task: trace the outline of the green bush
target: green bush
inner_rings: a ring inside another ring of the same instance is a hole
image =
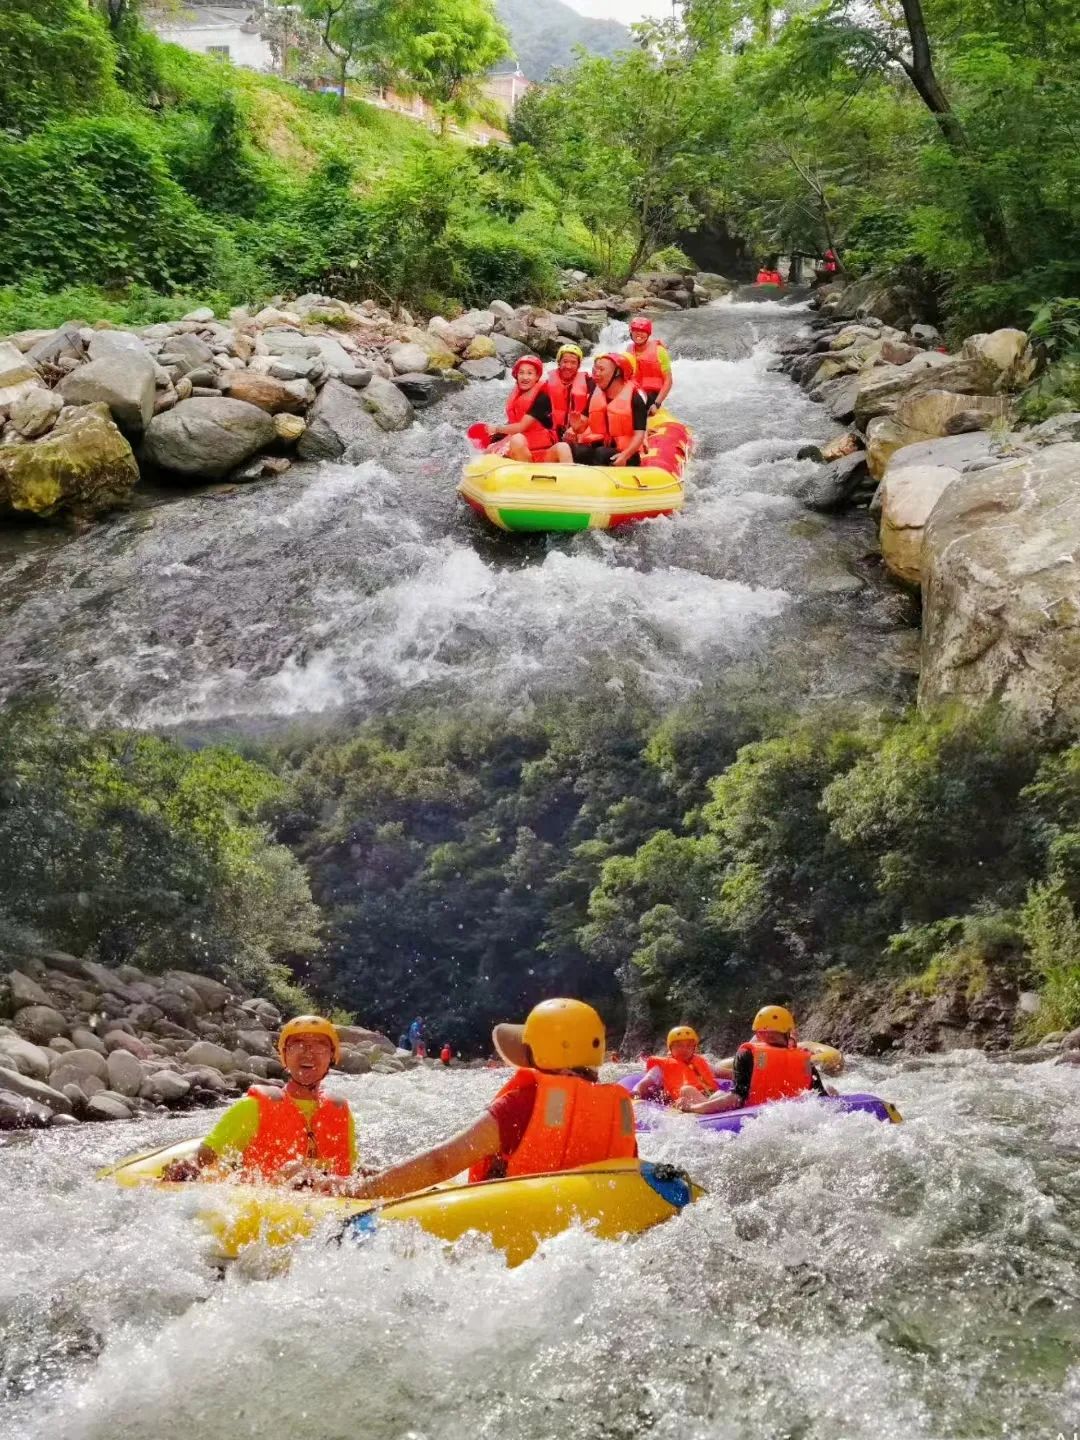
[[[81,0],[0,0],[0,133],[25,134],[59,117],[108,109],[118,101],[114,75],[115,55],[105,24],[98,12]]]
[[[206,281],[212,271],[216,227],[171,177],[159,152],[147,140],[144,127],[128,120],[104,117],[58,123],[27,142],[0,141],[0,283],[15,283],[36,276],[51,286],[81,283],[121,287],[140,282],[165,291]]]

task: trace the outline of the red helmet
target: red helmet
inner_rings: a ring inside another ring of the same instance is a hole
[[[630,329],[631,333],[637,330],[652,335],[653,327],[651,320],[644,316],[635,316],[630,322]]]
[[[533,367],[537,370],[538,375],[542,376],[544,368],[543,361],[539,358],[533,355],[528,355],[519,358],[514,364],[511,370],[512,377],[516,380],[521,367],[528,365]]]
[[[623,380],[633,380],[636,368],[633,358],[624,353],[610,352],[595,358],[599,359],[605,359],[611,362]]]

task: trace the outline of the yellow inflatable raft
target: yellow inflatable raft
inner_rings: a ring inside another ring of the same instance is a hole
[[[200,1142],[195,1139],[125,1159],[98,1175],[125,1187],[153,1185],[157,1190],[199,1195],[199,1220],[211,1231],[223,1259],[233,1259],[252,1242],[282,1247],[314,1232],[321,1224],[335,1222],[340,1232],[366,1236],[387,1221],[414,1221],[427,1232],[451,1243],[474,1231],[487,1236],[513,1266],[530,1257],[541,1242],[578,1224],[603,1239],[618,1239],[644,1231],[676,1215],[703,1192],[678,1171],[637,1160],[608,1161],[553,1175],[524,1176],[472,1185],[449,1185],[388,1202],[348,1200],[230,1182],[208,1183],[165,1182],[159,1177],[169,1163],[193,1156]]]
[[[468,505],[500,529],[518,532],[542,532],[608,529],[645,519],[672,514],[682,508],[684,497],[681,477],[692,445],[691,431],[668,412],[660,409],[650,422],[640,467],[608,467],[514,462],[498,455],[483,454],[467,465],[457,492]]]

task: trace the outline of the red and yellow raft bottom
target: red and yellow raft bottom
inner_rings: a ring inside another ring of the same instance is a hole
[[[517,532],[540,532],[611,529],[638,521],[673,514],[683,507],[682,475],[693,444],[690,428],[662,409],[651,419],[639,467],[611,467],[514,462],[497,455],[484,454],[467,465],[457,492],[470,507],[500,529]]]

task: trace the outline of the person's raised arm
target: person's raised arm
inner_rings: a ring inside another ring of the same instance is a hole
[[[435,1186],[499,1151],[500,1138],[498,1122],[487,1111],[474,1124],[441,1144],[388,1168],[377,1175],[360,1181],[331,1182],[326,1188],[337,1194],[354,1198],[386,1198],[404,1195]]]

